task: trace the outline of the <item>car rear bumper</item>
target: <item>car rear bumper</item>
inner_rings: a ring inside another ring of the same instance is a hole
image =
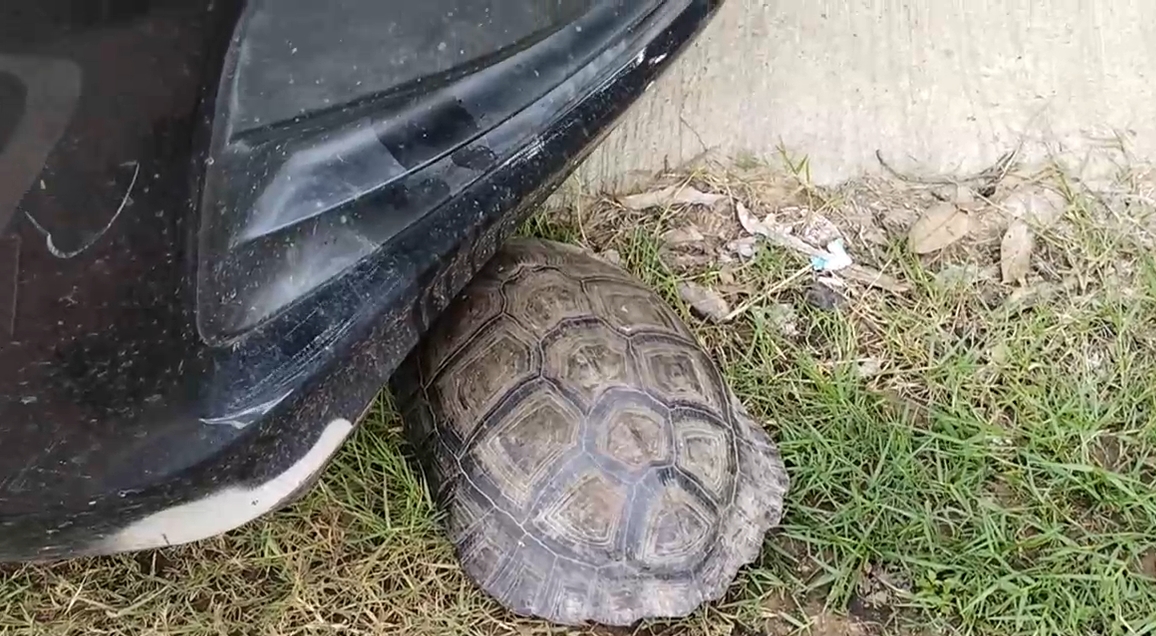
[[[142,397],[142,404],[163,404],[166,408],[133,411],[133,426],[149,426],[149,432],[120,448],[94,448],[68,465],[56,454],[28,448],[29,457],[0,463],[0,561],[40,560],[122,552],[191,542],[232,530],[293,500],[317,478],[427,326],[526,217],[565,178],[696,35],[718,6],[715,0],[668,1],[630,32],[630,38],[536,102],[538,128],[531,142],[407,227],[389,246],[359,263],[342,284],[329,286],[311,305],[296,305],[244,338],[211,342],[204,337],[184,338],[173,354],[189,362],[176,381]],[[225,382],[232,396],[238,384],[258,384],[279,373],[279,384],[211,418],[197,405],[222,394],[214,388]],[[73,470],[83,481],[83,494],[70,490],[68,476],[33,480],[41,490],[27,487],[28,476],[51,470]],[[296,346],[293,367],[270,363],[269,351],[283,351]],[[12,394],[0,417],[18,418],[36,402],[17,404]],[[17,426],[0,422],[0,445],[19,438]],[[196,329],[179,320],[176,331]],[[345,313],[326,313],[326,307],[340,307]]]

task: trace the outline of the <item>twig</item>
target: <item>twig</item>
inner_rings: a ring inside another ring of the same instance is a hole
[[[1014,159],[1019,155],[1020,147],[1002,154],[994,165],[974,175],[956,178],[925,178],[903,173],[889,164],[884,158],[881,150],[876,150],[876,157],[880,164],[891,174],[902,181],[927,185],[955,185],[977,181],[985,181],[997,183],[1007,176],[1014,164]]]
[[[772,287],[749,299],[725,317],[722,322],[730,322],[747,311],[755,305],[767,299],[773,295],[781,291],[796,281],[812,271],[812,267],[808,266],[801,269],[791,276],[781,281]]]

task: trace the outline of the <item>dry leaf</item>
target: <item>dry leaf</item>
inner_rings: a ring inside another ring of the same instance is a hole
[[[928,254],[945,248],[967,235],[970,229],[970,216],[952,203],[939,203],[928,209],[910,229],[908,235],[909,246],[917,254]]]
[[[692,226],[673,229],[666,232],[662,235],[662,241],[667,244],[673,246],[681,245],[691,243],[701,243],[705,237],[698,229]]]
[[[690,186],[671,186],[660,190],[623,197],[620,201],[623,206],[635,211],[678,204],[711,206],[725,199],[726,195],[704,193]]]
[[[1009,216],[1004,210],[989,206],[981,206],[969,211],[970,223],[970,229],[969,236],[973,237],[977,242],[984,244],[1000,240],[1009,225]]]
[[[748,234],[755,235],[762,235],[766,233],[766,229],[759,220],[754,217],[743,202],[739,201],[736,204],[736,213],[741,226]]]
[[[730,312],[729,304],[716,292],[693,283],[684,282],[679,284],[678,290],[681,298],[690,305],[696,314],[716,324],[725,322]]]
[[[1034,240],[1031,229],[1023,219],[1017,219],[1010,225],[1001,242],[1001,270],[1004,283],[1015,283],[1022,282],[1027,276],[1031,268],[1031,258],[1034,245]]]

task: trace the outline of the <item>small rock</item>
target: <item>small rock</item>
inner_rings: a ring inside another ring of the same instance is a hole
[[[869,379],[879,375],[882,370],[882,362],[875,358],[868,358],[860,361],[857,367],[856,372],[859,378],[864,379]]]
[[[727,243],[726,247],[727,253],[746,259],[753,258],[757,252],[758,236],[748,236]]]
[[[1012,218],[1022,220],[1035,227],[1042,229],[1049,228],[1062,218],[1067,208],[1067,201],[1063,195],[1053,190],[1042,187],[1037,187],[1013,193],[1003,204]]]
[[[1138,568],[1142,575],[1152,580],[1156,581],[1156,549],[1151,549],[1139,558]]]
[[[842,306],[845,302],[845,298],[840,294],[834,290],[822,284],[816,283],[810,286],[806,293],[806,299],[809,304],[819,309],[826,311],[833,311]]]
[[[784,336],[792,337],[798,335],[797,317],[797,313],[792,305],[787,303],[779,303],[765,311],[765,316],[769,323],[780,332]]]
[[[690,282],[681,282],[678,287],[680,297],[689,304],[697,315],[716,324],[726,322],[730,313],[729,304],[717,292]]]
[[[597,254],[597,257],[604,261],[616,266],[621,267],[622,265],[622,259],[620,254],[617,250],[609,249]]]
[[[976,192],[971,188],[962,184],[947,184],[949,185],[940,186],[932,190],[932,194],[941,201],[947,202],[966,207],[976,202]]]
[[[890,592],[885,589],[877,589],[862,597],[863,603],[869,607],[882,607],[887,605],[890,600]]]

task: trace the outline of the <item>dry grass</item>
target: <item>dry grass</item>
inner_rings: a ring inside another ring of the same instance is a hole
[[[686,315],[741,397],[778,439],[793,479],[786,522],[768,540],[762,561],[744,571],[726,600],[682,621],[600,633],[694,635],[929,633],[1020,634],[1156,634],[1156,267],[1142,217],[1151,202],[1135,181],[1121,181],[1119,191],[1090,193],[1053,171],[999,178],[973,208],[978,222],[974,236],[931,257],[915,258],[904,246],[903,231],[944,187],[882,179],[827,191],[808,185],[805,162],[787,162],[787,171],[748,166],[667,178],[731,196],[756,210],[801,223],[822,215],[843,229],[856,259],[904,281],[911,291],[899,294],[851,283],[835,295],[816,286],[801,256],[765,244],[751,260],[720,263],[716,249],[740,234],[730,209],[675,208],[630,212],[605,199],[533,220],[527,231],[618,253],[624,264]],[[548,634],[549,626],[510,616],[478,593],[457,568],[422,480],[408,462],[396,418],[384,397],[314,491],[300,504],[236,532],[198,545],[119,557],[0,570],[0,632],[16,634]],[[990,269],[997,261],[1002,199],[1033,184],[1057,187],[1068,202],[1062,223],[1039,232],[1032,275],[1024,285],[1003,285]],[[717,290],[743,312],[731,324],[713,325],[694,319],[676,290],[687,279]],[[690,223],[708,236],[700,245],[671,247],[661,237]]]

